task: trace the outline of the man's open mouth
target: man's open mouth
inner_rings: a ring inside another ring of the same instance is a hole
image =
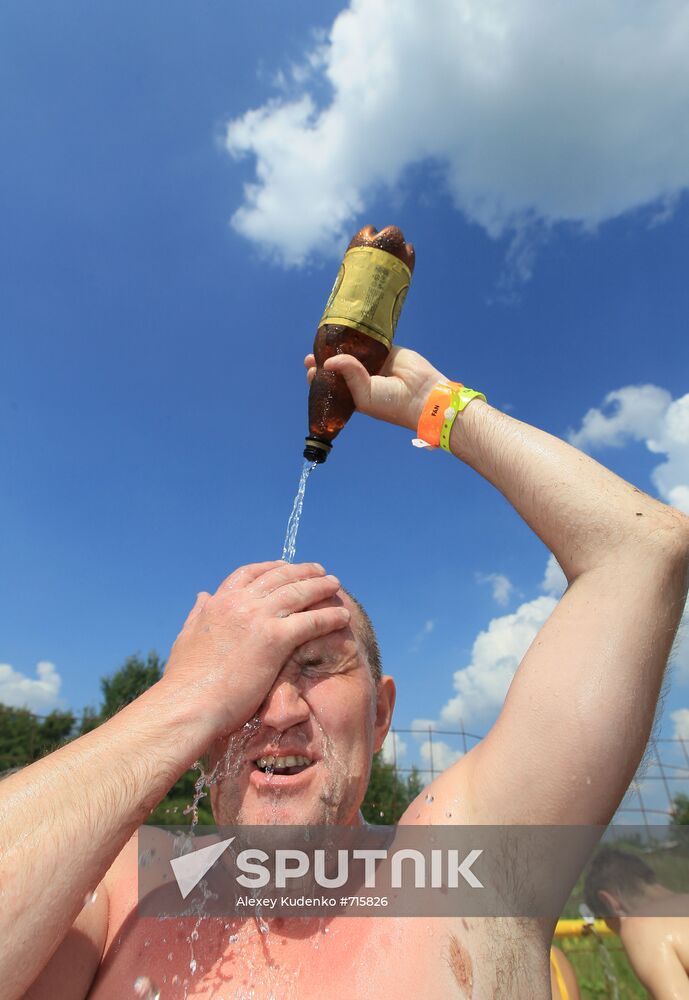
[[[266,774],[283,775],[293,775],[298,774],[310,767],[314,762],[308,758],[299,755],[279,756],[268,755],[260,757],[254,761],[254,766],[259,770]]]

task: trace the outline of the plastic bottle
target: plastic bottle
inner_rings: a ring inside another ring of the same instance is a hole
[[[308,415],[310,432],[305,441],[304,458],[320,463],[325,461],[331,449],[333,440],[354,412],[354,402],[343,377],[322,367],[327,358],[344,353],[355,356],[372,376],[379,373],[390,350],[400,312],[409,287],[415,261],[414,247],[405,241],[402,232],[396,226],[388,226],[377,232],[372,225],[362,228],[352,239],[346,252],[317,331],[313,348],[317,369],[309,391]]]

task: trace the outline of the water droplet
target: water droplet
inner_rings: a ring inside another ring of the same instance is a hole
[[[190,937],[192,941],[197,941],[199,937],[199,935],[198,931],[195,927],[191,932]]]
[[[135,995],[143,1000],[159,1000],[160,996],[160,991],[156,985],[146,976],[139,976],[135,981],[133,986]]]
[[[84,906],[92,904],[96,901],[97,897],[97,891],[93,891],[92,893],[87,893],[84,899]]]
[[[237,943],[239,939],[239,935],[237,934],[231,934],[229,938],[229,942],[233,944]]]
[[[195,975],[197,967],[197,960],[192,958],[189,964],[190,972],[191,970],[192,975]]]
[[[173,954],[171,951],[167,956],[167,960],[171,962],[173,959]]]
[[[452,816],[452,812],[451,811],[447,811],[446,813],[446,817],[449,818],[453,817]]]
[[[426,803],[431,804],[434,800],[434,796],[429,794],[426,794],[425,799]]]

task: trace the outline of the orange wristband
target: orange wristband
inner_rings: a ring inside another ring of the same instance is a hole
[[[431,447],[438,448],[440,444],[441,433],[446,417],[446,410],[451,406],[453,391],[463,388],[463,384],[446,380],[442,380],[435,385],[427,399],[419,419],[417,430],[417,438]]]

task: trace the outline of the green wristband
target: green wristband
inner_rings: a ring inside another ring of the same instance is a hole
[[[439,443],[441,448],[448,452],[451,452],[450,443],[450,439],[451,431],[458,413],[464,410],[470,401],[476,398],[479,398],[487,402],[486,397],[483,393],[463,386],[461,389],[453,389],[451,399],[450,405],[445,412],[445,419],[441,429]]]

